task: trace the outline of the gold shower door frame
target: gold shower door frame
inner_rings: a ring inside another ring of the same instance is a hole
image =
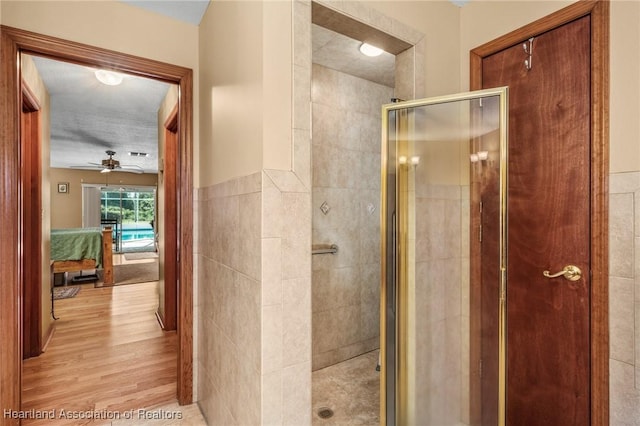
[[[409,414],[415,408],[410,398],[414,372],[408,370],[409,345],[413,344],[409,335],[409,326],[414,319],[411,314],[410,296],[411,280],[415,279],[415,269],[413,263],[415,248],[415,230],[409,223],[408,217],[415,213],[414,198],[407,195],[414,190],[414,169],[407,167],[411,162],[408,152],[416,138],[412,133],[413,117],[409,110],[440,104],[478,100],[490,97],[498,97],[499,107],[499,216],[498,220],[499,240],[499,292],[497,303],[499,307],[498,320],[498,373],[497,418],[499,426],[504,426],[506,405],[506,327],[507,255],[507,183],[508,87],[502,87],[431,98],[387,104],[382,107],[382,162],[381,185],[381,280],[380,303],[380,425],[409,425],[413,419]],[[389,115],[395,113],[396,151],[390,154],[390,122]],[[395,327],[392,331],[387,318],[389,294],[393,295],[391,304],[395,309]],[[388,211],[389,193],[395,196],[395,217],[391,218]],[[395,172],[395,188],[388,188],[388,176],[391,166]],[[388,398],[393,404],[395,413],[387,413]],[[392,373],[387,366],[388,358],[396,366]],[[390,385],[396,395],[388,395],[389,381],[395,381]],[[392,274],[395,283],[389,283],[388,273]],[[388,336],[395,336],[390,345],[387,341]],[[396,239],[395,248],[389,245],[392,239]],[[395,265],[388,265],[390,257],[394,259]],[[470,149],[475,145],[470,141]]]

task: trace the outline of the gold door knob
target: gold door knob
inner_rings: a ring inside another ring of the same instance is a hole
[[[568,265],[563,268],[563,270],[552,275],[548,270],[543,271],[543,275],[548,278],[553,278],[561,276],[570,281],[578,281],[582,275],[582,271],[576,266],[572,265]]]

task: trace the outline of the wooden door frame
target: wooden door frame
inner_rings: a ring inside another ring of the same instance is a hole
[[[19,411],[21,406],[22,330],[22,315],[21,302],[23,283],[24,257],[22,251],[23,243],[20,230],[23,225],[19,214],[23,201],[21,196],[20,135],[21,90],[20,85],[20,53],[35,54],[87,66],[102,67],[143,77],[165,81],[179,86],[179,118],[178,122],[179,152],[177,175],[179,179],[176,194],[180,214],[178,218],[176,249],[179,256],[178,271],[178,326],[177,399],[180,404],[192,403],[193,363],[193,297],[192,293],[193,201],[192,153],[193,115],[193,73],[191,69],[5,26],[0,26],[0,214],[4,222],[0,229],[0,270],[4,273],[0,287],[0,397],[0,406],[4,409]],[[18,424],[19,420],[1,417],[0,424]]]
[[[41,159],[41,141],[40,132],[41,118],[40,113],[41,107],[36,96],[26,82],[21,80],[21,131],[21,171],[23,204],[21,214],[23,237],[23,252],[30,255],[25,257],[23,299],[22,305],[23,313],[23,335],[22,339],[23,349],[23,358],[35,357],[42,353],[42,305],[41,301],[42,293],[42,246],[41,242],[42,228],[41,212],[42,208]]]
[[[175,330],[177,326],[177,292],[176,273],[178,266],[176,250],[177,246],[175,229],[168,228],[167,224],[176,222],[179,214],[175,192],[165,190],[176,185],[176,169],[178,153],[177,135],[178,129],[178,110],[177,105],[169,114],[163,125],[165,139],[163,156],[164,166],[163,173],[165,186],[163,208],[164,213],[163,220],[165,233],[164,238],[164,275],[164,293],[162,314],[159,315],[163,329],[168,330]]]
[[[608,277],[609,273],[608,214],[609,132],[609,0],[582,0],[474,49],[470,53],[470,89],[475,90],[482,88],[482,62],[483,58],[579,18],[589,15],[591,19],[591,195],[591,286],[590,301],[591,323],[591,425],[609,425],[609,335],[608,312]]]

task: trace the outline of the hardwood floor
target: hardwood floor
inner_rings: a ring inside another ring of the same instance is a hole
[[[112,287],[94,288],[93,284],[85,284],[74,298],[55,300],[56,330],[46,352],[38,357],[23,361],[22,401],[24,413],[33,415],[54,413],[55,419],[23,419],[23,425],[45,425],[111,424],[112,416],[120,416],[120,420],[131,415],[132,424],[140,424],[137,409],[162,406],[176,401],[177,336],[175,332],[163,332],[154,315],[158,304],[157,282]],[[63,419],[61,410],[74,415],[101,417],[100,419]],[[165,417],[175,415],[161,410],[159,414]]]

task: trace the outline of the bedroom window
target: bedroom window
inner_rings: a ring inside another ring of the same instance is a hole
[[[103,224],[109,223],[114,225],[114,249],[119,252],[146,251],[155,251],[156,247],[155,215],[156,211],[156,188],[124,187],[102,187],[101,192],[101,220]]]

